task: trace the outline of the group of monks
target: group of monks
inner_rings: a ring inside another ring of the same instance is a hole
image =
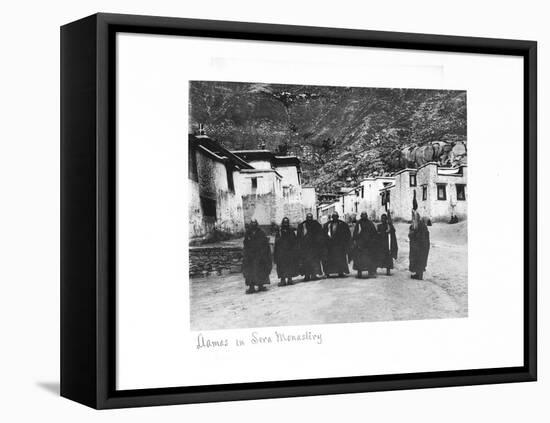
[[[276,265],[279,281],[278,286],[293,285],[293,277],[304,275],[304,281],[316,280],[321,277],[344,276],[349,274],[349,263],[353,261],[353,269],[357,271],[357,277],[362,278],[365,271],[367,278],[376,278],[378,268],[386,268],[386,275],[390,275],[394,260],[397,256],[398,249],[394,226],[386,214],[381,215],[381,222],[377,226],[368,217],[367,213],[362,213],[355,225],[352,233],[348,224],[340,219],[336,211],[323,226],[313,218],[311,213],[307,214],[306,219],[295,229],[291,227],[289,219],[284,217],[276,233],[273,254],[273,261]],[[247,294],[266,290],[272,268],[272,256],[268,238],[258,225],[257,220],[251,220],[244,237],[243,268]],[[426,267],[429,249],[429,231],[417,211],[413,208],[409,236],[410,242],[409,267],[412,279],[422,279]]]

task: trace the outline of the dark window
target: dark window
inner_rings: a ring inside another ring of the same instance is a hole
[[[384,206],[389,203],[390,203],[390,193],[389,191],[385,191],[380,194],[381,196],[381,205]]]
[[[446,184],[437,184],[437,199],[440,200],[445,200],[447,199],[446,192]]]
[[[254,178],[251,178],[252,189],[256,189],[257,187],[257,177],[252,177]]]
[[[416,174],[410,174],[410,186],[412,187],[416,187],[417,185]]]
[[[364,186],[362,186],[361,189],[361,198],[364,198]]]
[[[198,182],[198,173],[197,164],[196,151],[195,151],[190,142],[190,145],[188,157],[188,169],[189,179]]]
[[[201,206],[203,213],[204,217],[212,217],[215,219],[217,214],[216,213],[216,200],[214,200],[204,197],[200,197],[201,202]]]
[[[234,185],[233,170],[231,165],[230,164],[226,164],[226,170],[228,186],[229,191],[234,193],[235,191]]]
[[[422,187],[422,200],[425,201],[427,200],[427,186],[425,185],[423,186]]]
[[[463,184],[456,184],[457,200],[463,201],[466,200],[465,187],[465,185]]]

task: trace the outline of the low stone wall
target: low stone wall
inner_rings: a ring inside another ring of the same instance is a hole
[[[240,273],[242,269],[243,252],[241,247],[229,246],[206,246],[189,247],[190,269],[190,277],[205,277],[211,275],[225,275],[231,273]]]

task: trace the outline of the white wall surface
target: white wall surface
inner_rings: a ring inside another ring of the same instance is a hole
[[[544,2],[527,0],[522,2],[474,1],[448,2],[420,0],[415,1],[355,2],[348,0],[332,2],[280,0],[276,2],[205,0],[200,2],[124,0],[61,1],[24,1],[3,3],[1,80],[0,179],[2,197],[0,237],[0,278],[2,289],[0,304],[2,339],[0,353],[1,395],[0,420],[8,422],[33,421],[87,422],[94,421],[140,422],[201,421],[277,422],[304,419],[317,422],[350,420],[396,422],[476,422],[481,421],[514,422],[520,421],[549,422],[548,392],[550,371],[545,358],[548,354],[549,303],[545,283],[549,270],[539,264],[539,382],[468,387],[197,405],[97,412],[57,396],[59,377],[59,50],[59,25],[99,11],[262,22],[491,37],[539,40],[539,158],[550,156],[550,125],[544,117],[550,114],[549,80],[550,70],[550,42],[549,11]],[[550,168],[541,160],[539,175],[539,217],[550,213],[550,190],[544,188],[550,181]],[[539,263],[549,254],[550,226],[542,217],[539,223]],[[498,285],[494,296],[498,300]]]

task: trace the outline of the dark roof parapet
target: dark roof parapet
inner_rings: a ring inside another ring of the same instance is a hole
[[[239,169],[253,169],[253,166],[248,163],[244,160],[227,149],[219,142],[210,138],[205,135],[199,135],[189,134],[188,139],[190,151],[195,148],[201,147],[201,150],[212,153],[210,155],[211,158],[220,162],[227,163]]]

